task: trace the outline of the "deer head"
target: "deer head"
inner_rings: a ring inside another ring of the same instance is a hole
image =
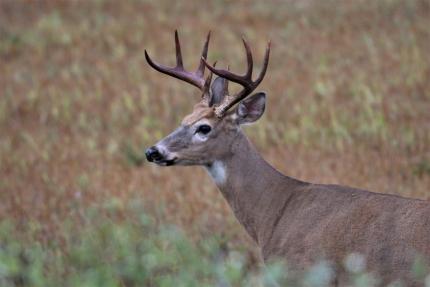
[[[176,67],[169,67],[153,62],[145,49],[145,57],[150,66],[160,72],[190,83],[201,90],[202,94],[201,100],[194,107],[192,113],[186,116],[179,127],[165,138],[146,150],[147,160],[163,166],[178,165],[208,165],[227,156],[231,155],[231,148],[240,130],[241,125],[254,122],[260,118],[265,108],[265,92],[260,92],[250,95],[262,81],[267,69],[270,50],[270,41],[267,47],[261,72],[254,82],[252,78],[253,61],[251,52],[247,42],[243,39],[247,60],[247,72],[243,75],[238,75],[226,70],[215,68],[215,63],[211,66],[207,61],[207,57],[210,33],[208,35],[204,45],[199,65],[195,72],[186,71],[183,66],[180,44],[177,31],[175,31],[176,61]],[[231,96],[228,91],[228,81],[239,84],[243,88],[237,93]],[[210,70],[208,77],[204,78],[205,66]],[[212,82],[212,73],[219,76]]]

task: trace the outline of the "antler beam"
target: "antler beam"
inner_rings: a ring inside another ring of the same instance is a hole
[[[207,58],[208,49],[210,37],[210,32],[208,33],[206,41],[204,45],[199,66],[195,72],[190,72],[185,70],[183,65],[181,49],[177,30],[175,30],[175,37],[176,59],[176,67],[170,67],[154,62],[149,56],[145,49],[145,57],[149,65],[156,70],[160,72],[176,78],[189,83],[197,87],[204,92],[205,86],[205,81],[204,76],[205,64],[204,62]]]
[[[227,111],[237,103],[248,96],[261,82],[263,79],[267,70],[269,60],[271,44],[269,40],[266,50],[262,69],[258,77],[254,82],[252,79],[253,65],[253,61],[252,54],[250,48],[245,39],[242,39],[245,48],[247,60],[247,72],[243,75],[238,75],[233,73],[228,70],[221,69],[217,69],[209,64],[203,56],[201,59],[211,72],[230,81],[234,82],[241,85],[243,89],[233,96],[227,96],[221,104],[215,108],[215,113],[218,117],[222,117],[225,113]]]

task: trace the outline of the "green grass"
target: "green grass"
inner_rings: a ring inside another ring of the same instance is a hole
[[[270,280],[286,279],[283,274],[275,270],[280,266],[274,265],[264,270],[248,270],[247,258],[237,250],[228,250],[228,244],[222,239],[213,236],[193,243],[178,227],[166,225],[159,226],[153,217],[148,216],[136,202],[124,206],[118,201],[112,200],[100,207],[89,209],[85,214],[83,223],[77,231],[66,222],[61,226],[63,238],[51,238],[37,222],[29,222],[25,224],[24,238],[15,238],[14,222],[3,222],[0,231],[0,282],[2,286],[171,286],[245,286],[259,286],[269,280],[270,272],[275,272],[275,277]],[[118,211],[124,208],[131,209],[131,215],[128,222],[118,223]],[[44,244],[31,239],[38,237],[47,237]]]
[[[242,250],[232,247],[227,238],[212,236],[195,241],[191,240],[182,230],[173,225],[158,225],[156,218],[148,215],[139,200],[133,200],[126,204],[115,198],[101,205],[90,208],[82,215],[82,221],[79,227],[66,220],[60,225],[62,237],[53,237],[39,222],[27,222],[20,225],[23,231],[18,235],[14,230],[18,224],[12,221],[4,221],[0,226],[0,284],[5,287],[14,286],[89,286],[185,286],[290,286],[317,287],[327,286],[334,275],[330,262],[322,261],[303,272],[295,272],[280,261],[273,261],[264,266],[255,264]],[[378,277],[366,272],[365,259],[358,254],[351,254],[345,261],[345,268],[350,271],[350,286],[364,287],[375,286]],[[421,280],[425,280],[428,270],[424,261],[418,258],[412,271]],[[129,210],[127,222],[120,220],[123,209]]]

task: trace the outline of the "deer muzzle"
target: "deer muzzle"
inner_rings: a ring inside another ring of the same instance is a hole
[[[174,165],[176,158],[170,159],[169,160],[160,149],[155,146],[152,146],[145,151],[145,154],[147,161],[157,163],[155,164],[166,166]]]

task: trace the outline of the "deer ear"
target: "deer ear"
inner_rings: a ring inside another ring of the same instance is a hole
[[[256,121],[261,117],[264,112],[265,108],[266,93],[262,92],[258,92],[240,102],[236,110],[238,124],[243,124],[252,123]]]
[[[209,102],[209,106],[212,107],[213,105],[217,105],[221,103],[228,92],[228,81],[225,79],[221,77],[217,77],[214,81],[211,86],[211,90]]]

